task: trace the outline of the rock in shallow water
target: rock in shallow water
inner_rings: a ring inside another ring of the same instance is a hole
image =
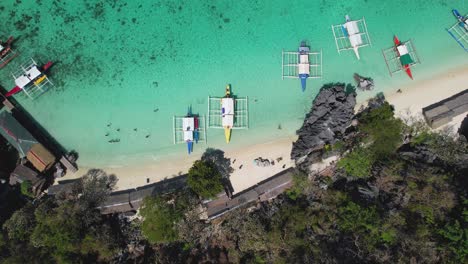
[[[313,102],[312,110],[306,116],[302,127],[297,131],[298,139],[293,145],[291,156],[299,167],[306,168],[311,163],[319,159],[323,148],[326,144],[332,144],[342,137],[346,129],[351,124],[354,113],[354,108],[356,104],[356,92],[347,93],[345,84],[335,84],[333,85],[325,85],[321,90]]]

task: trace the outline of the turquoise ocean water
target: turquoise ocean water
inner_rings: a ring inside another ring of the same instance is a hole
[[[230,145],[225,144],[222,130],[208,129],[208,145],[195,145],[195,152],[203,152],[202,147],[210,146],[222,149],[267,141],[279,136],[293,135],[300,125],[321,85],[330,82],[352,82],[353,72],[373,77],[377,86],[373,92],[360,92],[358,99],[362,100],[398,85],[412,82],[404,73],[391,78],[387,71],[381,50],[392,45],[392,35],[397,34],[401,40],[413,39],[422,62],[413,71],[414,79],[422,79],[446,70],[468,64],[468,56],[446,32],[445,28],[456,22],[450,11],[454,8],[468,14],[468,2],[463,0],[425,1],[418,0],[372,1],[367,0],[323,1],[240,0],[236,1],[153,1],[99,1],[5,0],[0,3],[2,38],[12,35],[19,39],[14,45],[22,54],[0,72],[0,85],[9,88],[14,86],[10,73],[21,62],[31,57],[42,62],[50,60],[56,62],[49,76],[57,87],[35,101],[20,97],[16,97],[25,107],[65,148],[77,150],[80,155],[79,165],[100,167],[134,164],[158,159],[164,156],[185,155],[185,145],[172,145],[172,115],[185,115],[190,104],[195,112],[206,116],[208,96],[223,96],[225,84],[230,83],[236,96],[249,96],[250,130],[234,130]],[[299,80],[281,80],[281,49],[295,51],[302,40],[307,40],[313,50],[322,49],[324,79],[308,81],[307,92],[301,93]],[[365,16],[373,46],[360,49],[361,61],[357,60],[352,51],[337,53],[330,25],[343,23],[346,14],[356,19]],[[112,144],[106,141],[118,137],[121,142]]]

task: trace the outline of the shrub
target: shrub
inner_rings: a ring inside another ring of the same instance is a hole
[[[358,148],[353,151],[337,162],[338,167],[344,169],[347,174],[354,177],[361,178],[366,178],[370,176],[371,168],[374,162],[374,158],[371,153],[366,149],[362,148]]]

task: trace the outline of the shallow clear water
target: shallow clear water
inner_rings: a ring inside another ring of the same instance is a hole
[[[163,156],[185,154],[185,145],[172,145],[172,115],[185,115],[188,107],[192,104],[193,112],[206,115],[208,95],[223,96],[225,84],[230,83],[236,96],[249,96],[250,130],[232,132],[231,147],[269,140],[277,136],[294,135],[320,86],[328,82],[352,82],[352,74],[356,72],[375,79],[377,86],[374,91],[359,93],[360,101],[399,84],[412,82],[406,75],[399,74],[390,79],[380,50],[392,46],[392,35],[397,34],[401,40],[413,39],[422,63],[412,70],[416,80],[468,63],[468,56],[446,32],[445,28],[455,23],[450,9],[457,8],[464,13],[468,13],[468,3],[459,0],[431,1],[373,1],[363,0],[341,1],[254,1],[250,0],[228,1],[98,1],[86,1],[18,0],[2,2],[0,8],[3,25],[1,38],[12,35],[17,37],[16,47],[22,54],[0,72],[0,84],[7,88],[14,86],[12,78],[8,76],[18,63],[32,57],[43,62],[50,60],[56,62],[49,76],[56,85],[55,89],[34,101],[19,97],[20,102],[65,148],[77,150],[80,154],[79,165],[92,166],[124,165],[141,161],[157,160]],[[301,40],[308,40],[313,50],[323,49],[324,79],[309,81],[306,93],[301,93],[299,80],[281,80],[281,50],[296,50]],[[337,54],[330,25],[342,23],[346,14],[356,19],[365,16],[373,46],[360,49],[361,61],[356,60],[352,51]],[[208,129],[208,145],[195,145],[195,153],[207,146],[226,148],[222,130]],[[106,141],[119,137],[120,143],[111,144]]]

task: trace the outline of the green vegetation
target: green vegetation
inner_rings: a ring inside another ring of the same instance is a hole
[[[151,243],[162,243],[175,241],[178,237],[178,235],[175,224],[179,220],[181,219],[181,213],[176,211],[173,204],[171,204],[159,197],[146,197],[144,200],[143,206],[140,213],[144,220],[143,221],[141,227],[142,232]]]
[[[223,153],[216,150],[207,151],[202,160],[195,162],[188,175],[188,189],[165,195],[145,198],[140,213],[143,221],[134,221],[131,227],[136,229],[131,239],[141,244],[149,245],[138,239],[140,232],[151,245],[144,248],[145,256],[129,263],[435,263],[468,263],[468,195],[466,185],[467,165],[466,156],[468,145],[466,141],[456,140],[447,134],[430,132],[422,127],[405,126],[399,119],[394,118],[391,105],[385,104],[381,107],[360,114],[357,132],[328,147],[328,151],[338,151],[345,154],[337,163],[337,173],[331,177],[296,172],[293,176],[293,186],[278,198],[249,208],[238,208],[209,223],[203,222],[199,198],[213,197],[223,190],[222,180],[233,171]],[[103,263],[115,261],[116,252],[129,242],[122,240],[120,230],[113,229],[112,222],[102,217],[95,208],[105,200],[115,182],[114,178],[94,169],[76,185],[71,193],[58,199],[41,199],[35,204],[30,203],[14,213],[4,225],[0,241],[1,263],[28,263],[34,260],[39,263]],[[416,131],[410,144],[402,145],[402,131]]]
[[[358,147],[358,148],[350,153],[340,160],[338,162],[338,167],[344,169],[346,173],[352,176],[359,178],[366,178],[370,176],[371,168],[374,161],[374,157],[372,153],[367,149]]]
[[[393,107],[386,102],[378,108],[363,113],[359,120],[360,122],[359,129],[368,135],[367,140],[371,144],[369,148],[373,156],[374,156],[378,159],[384,159],[395,153],[396,149],[401,145],[402,141],[403,122],[401,120],[394,117]]]
[[[296,172],[293,176],[293,185],[290,189],[286,191],[286,195],[291,199],[294,200],[298,199],[300,195],[302,195],[305,189],[308,185],[308,178],[307,174],[299,172]]]
[[[3,259],[7,263],[31,263],[32,259],[39,263],[71,263],[104,261],[109,260],[116,252],[118,245],[118,235],[111,231],[110,225],[103,220],[99,211],[94,206],[103,198],[102,193],[109,193],[108,186],[115,185],[115,178],[97,170],[92,170],[80,181],[76,182],[75,195],[70,195],[70,199],[56,200],[52,198],[45,198],[34,204],[30,203],[16,212],[4,223],[3,228],[8,239],[4,246],[4,251],[8,252],[9,257]],[[101,183],[96,185],[96,180]],[[90,192],[85,190],[95,190]]]
[[[373,165],[378,161],[383,161],[387,162],[396,152],[397,148],[402,144],[402,133],[404,126],[403,122],[399,119],[395,118],[393,114],[393,107],[386,102],[378,108],[363,112],[359,119],[359,129],[364,135],[358,143],[359,145],[353,150],[338,162],[338,167],[343,169],[348,175],[359,178],[365,178],[369,177]]]
[[[213,198],[218,194],[223,191],[222,178],[221,173],[218,171],[213,163],[209,161],[205,161],[197,160],[190,169],[188,173],[188,177],[187,182],[189,187],[197,194],[201,197],[206,198]]]
[[[22,194],[31,198],[34,198],[34,196],[31,191],[32,187],[31,182],[28,180],[21,182],[20,188],[21,194]]]

